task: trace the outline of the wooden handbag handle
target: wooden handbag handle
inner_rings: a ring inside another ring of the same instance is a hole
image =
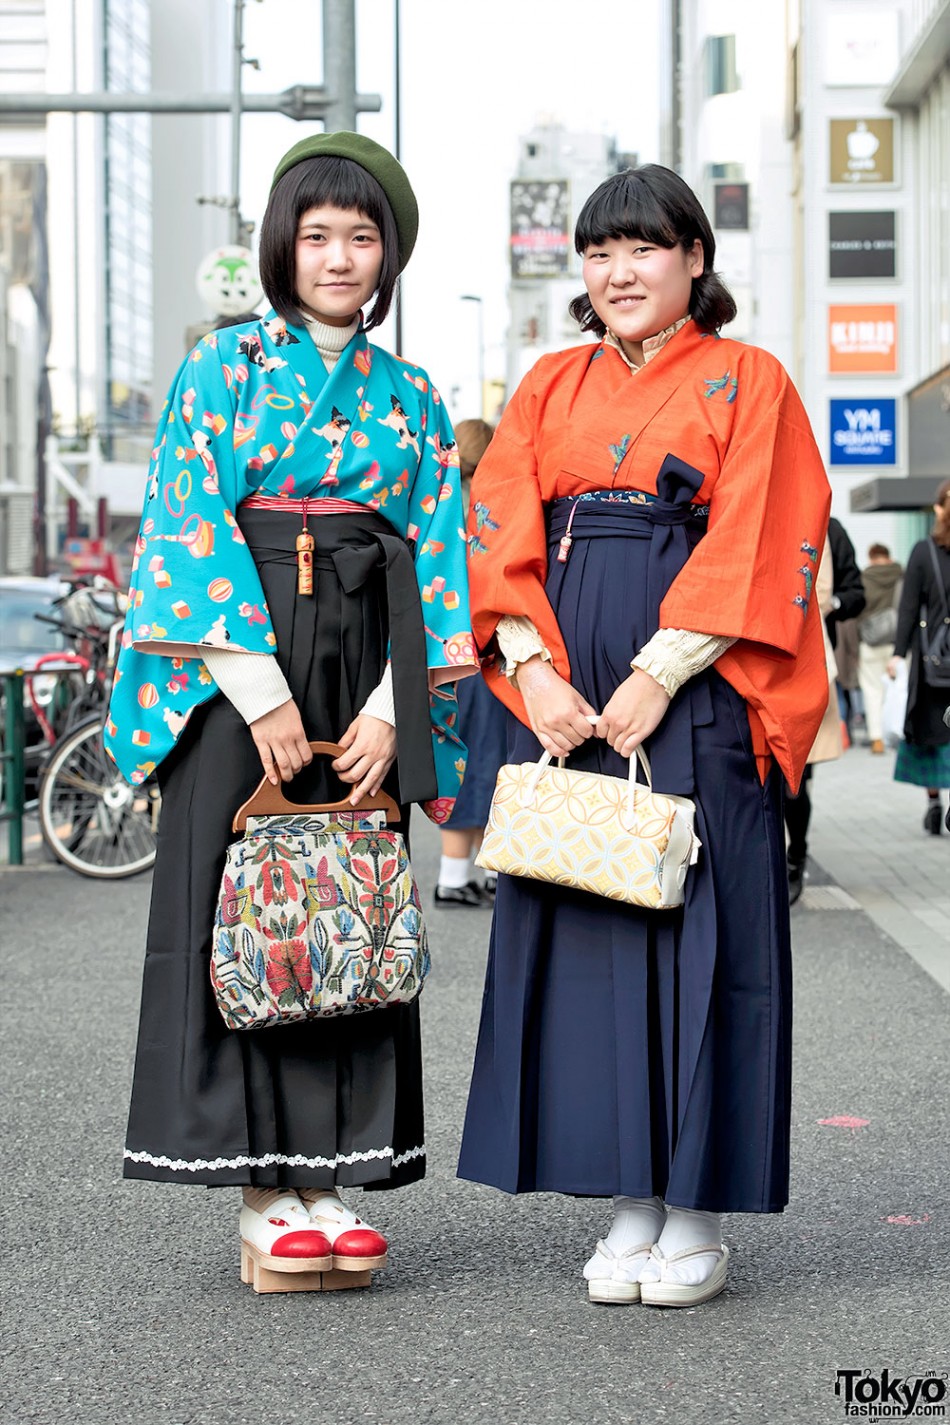
[[[288,801],[284,795],[282,784],[273,785],[265,774],[254,793],[237,811],[232,822],[232,831],[245,831],[248,817],[279,814],[358,812],[385,809],[388,823],[398,823],[401,818],[400,807],[390,795],[380,790],[375,796],[366,793],[354,807],[347,799],[331,804],[298,804]],[[309,746],[314,753],[338,757],[346,750],[338,744],[322,741],[310,741]]]

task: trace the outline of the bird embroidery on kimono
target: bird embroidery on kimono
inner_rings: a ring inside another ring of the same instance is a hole
[[[499,523],[493,520],[490,515],[490,508],[481,502],[476,501],[473,506],[476,523],[476,532],[471,535],[468,541],[470,554],[487,552],[488,546],[480,539],[480,534],[483,529],[494,531],[499,529]]]
[[[731,372],[727,370],[720,378],[704,378],[704,383],[707,388],[705,394],[707,400],[719,392],[728,389],[726,400],[729,405],[736,400],[738,381],[736,377],[731,376]]]
[[[806,554],[813,563],[818,560],[818,551],[816,547],[810,545],[807,541],[803,541],[800,547],[800,551]]]
[[[799,568],[797,572],[803,576],[805,581],[805,594],[806,600],[810,599],[814,580],[814,571],[807,563]]]
[[[630,444],[631,435],[627,433],[622,436],[619,444],[610,444],[609,448],[614,460],[613,473],[616,475],[624,459]]]
[[[379,423],[392,429],[400,436],[397,446],[398,450],[412,447],[418,460],[420,452],[416,433],[409,428],[406,412],[395,394],[391,394],[390,398],[392,408],[390,414],[384,418],[377,418]]]

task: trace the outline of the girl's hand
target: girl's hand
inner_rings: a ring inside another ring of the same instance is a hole
[[[313,757],[297,706],[291,699],[249,724],[251,734],[257,748],[265,775],[273,785],[289,781],[312,761]]]
[[[892,680],[896,678],[898,673],[899,668],[904,661],[902,658],[896,655],[892,655],[887,664],[886,669],[887,674]]]
[[[567,682],[557,674],[550,663],[536,655],[518,666],[517,686],[522,695],[532,729],[545,751],[555,756],[566,756],[591,736],[597,715],[589,703]]]
[[[391,724],[367,714],[359,714],[338,741],[346,751],[330,764],[344,782],[356,784],[349,798],[350,805],[355,806],[367,792],[375,796],[396,757],[396,730]]]
[[[638,668],[618,687],[606,706],[595,728],[596,734],[606,739],[610,746],[623,757],[630,757],[636,749],[659,725],[670,703],[670,697],[656,680]]]

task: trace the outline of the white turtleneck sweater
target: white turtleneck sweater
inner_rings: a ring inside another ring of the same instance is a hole
[[[219,688],[249,724],[290,700],[292,694],[274,655],[248,653],[233,649],[205,648],[200,652],[203,660]],[[357,318],[348,327],[331,327],[305,316],[304,323],[328,371],[333,370],[341,354],[358,329]],[[383,677],[360,711],[395,726],[391,665],[387,664]]]

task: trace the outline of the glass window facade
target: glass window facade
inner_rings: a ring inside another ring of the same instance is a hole
[[[151,123],[148,114],[112,114],[105,116],[105,340],[104,443],[109,459],[136,459],[150,443],[152,422],[151,391],[153,368],[152,324]],[[149,0],[104,0],[103,65],[105,88],[119,92],[146,91],[150,88]]]

